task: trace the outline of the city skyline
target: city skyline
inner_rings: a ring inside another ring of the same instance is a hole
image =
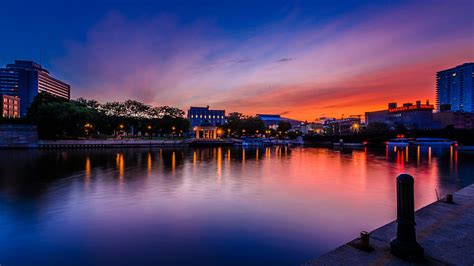
[[[248,2],[230,6],[214,3],[201,4],[191,3],[178,7],[164,3],[154,4],[144,1],[136,5],[123,0],[110,7],[103,3],[94,5],[85,10],[74,3],[68,8],[50,2],[39,8],[38,12],[17,23],[17,30],[7,29],[8,39],[0,44],[0,64],[5,65],[16,59],[37,61],[61,79],[71,84],[73,98],[83,97],[96,99],[102,102],[134,99],[153,105],[173,105],[185,110],[190,106],[206,106],[249,114],[274,113],[297,119],[311,121],[320,116],[340,117],[379,109],[389,102],[410,102],[416,99],[435,101],[436,72],[474,61],[473,36],[472,2],[458,0],[456,5],[441,1],[430,3],[402,3],[382,2],[375,4],[361,2],[354,6],[344,3],[330,5],[313,2],[258,4],[254,6]],[[38,32],[20,33],[34,21],[54,11],[61,13],[55,18],[39,22]],[[87,21],[66,21],[64,11],[88,13]],[[3,12],[18,12],[15,3],[7,3],[0,15],[11,24],[15,16],[4,16]],[[47,34],[53,38],[42,38],[37,44],[32,42],[36,34]]]

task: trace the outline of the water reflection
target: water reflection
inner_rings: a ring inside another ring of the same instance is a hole
[[[474,154],[460,153],[454,148],[443,149],[423,147],[373,150],[338,150],[311,148],[266,147],[241,149],[224,147],[213,148],[84,150],[34,150],[0,151],[0,239],[9,239],[0,243],[0,257],[5,265],[37,264],[58,265],[146,264],[151,265],[229,264],[240,265],[282,264],[293,265],[322,253],[353,238],[362,230],[371,230],[395,218],[395,177],[403,171],[415,176],[416,208],[422,207],[436,199],[435,189],[441,195],[456,190],[473,182]],[[29,256],[20,256],[24,250],[29,250]]]

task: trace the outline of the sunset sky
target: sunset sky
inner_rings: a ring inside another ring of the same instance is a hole
[[[55,76],[71,84],[73,97],[93,98],[103,102],[133,99],[154,105],[172,105],[187,110],[190,105],[247,113],[276,113],[292,118],[311,121],[320,116],[346,116],[384,108],[389,101],[396,101],[435,100],[435,71],[474,61],[474,1],[372,1],[257,1],[152,1],[103,1],[5,1],[0,10],[0,26],[2,33],[0,44],[0,62],[2,66],[16,59],[33,60],[41,64]]]

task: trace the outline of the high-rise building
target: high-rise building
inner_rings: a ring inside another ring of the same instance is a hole
[[[70,99],[70,85],[67,84],[51,76],[48,70],[45,69],[40,65],[31,61],[15,60],[15,63],[11,64],[7,64],[6,68],[0,69],[0,94],[15,96],[20,97],[20,116],[25,116],[28,108],[36,95],[41,92],[45,92],[65,99]]]
[[[188,120],[189,120],[192,127],[199,126],[203,124],[208,124],[213,126],[222,125],[226,122],[225,117],[225,110],[210,110],[208,105],[207,107],[191,107],[188,111]]]
[[[453,68],[437,72],[436,79],[436,84],[437,88],[436,91],[437,97],[436,108],[438,112],[449,111],[470,112],[474,112],[474,63],[466,63],[461,65],[460,65]]]

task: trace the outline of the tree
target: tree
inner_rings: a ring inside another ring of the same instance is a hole
[[[278,125],[278,131],[282,131],[280,132],[285,133],[288,131],[292,128],[291,124],[289,122],[281,121],[280,121]]]
[[[99,115],[96,110],[86,107],[82,102],[70,101],[47,94],[43,93],[39,93],[34,99],[28,111],[27,117],[30,121],[38,126],[38,134],[41,139],[75,138],[86,136],[86,133],[89,134]],[[87,124],[87,130],[85,127]]]
[[[260,118],[256,117],[247,117],[239,120],[236,131],[240,133],[241,131],[242,133],[244,129],[245,130],[245,134],[254,134],[261,133],[263,134],[265,130],[265,125],[263,121]]]

